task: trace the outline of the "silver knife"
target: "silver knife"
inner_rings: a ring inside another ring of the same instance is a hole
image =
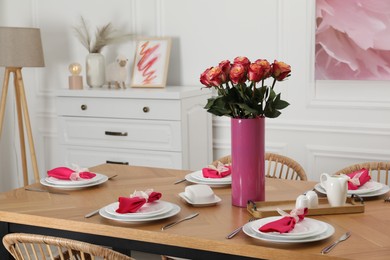
[[[163,226],[161,230],[163,231],[171,227],[175,226],[175,225],[180,223],[186,220],[192,219],[193,218],[199,215],[199,213],[195,213],[193,214],[192,214],[186,217],[171,223],[164,226]]]
[[[330,245],[324,248],[321,252],[321,254],[325,254],[331,251],[335,246],[341,242],[346,240],[347,239],[351,236],[351,233],[349,232],[347,232],[340,237],[340,238]]]
[[[98,210],[95,210],[85,215],[84,217],[87,218],[91,217],[99,213],[100,209],[96,209]]]
[[[41,192],[45,192],[53,194],[65,195],[69,195],[68,193],[60,192],[45,190],[37,188],[23,188],[28,191]]]

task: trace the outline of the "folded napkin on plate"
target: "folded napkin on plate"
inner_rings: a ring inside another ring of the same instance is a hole
[[[231,165],[224,165],[223,163],[219,162],[218,163],[217,167],[216,167],[213,165],[209,165],[207,168],[203,168],[202,171],[203,177],[208,178],[222,178],[227,176],[231,174]]]
[[[163,195],[159,192],[156,192],[152,191],[149,195],[147,201],[149,203],[153,202],[160,199],[162,196]]]
[[[296,223],[303,220],[309,209],[305,208],[301,208],[299,209],[295,209],[290,212],[290,214],[284,213],[282,218],[275,221],[270,222],[264,225],[259,228],[259,231],[264,232],[272,232],[287,233],[294,229]],[[282,213],[279,211],[278,209],[279,213]]]
[[[158,200],[163,196],[160,192],[156,192],[151,189],[149,189],[145,191],[133,191],[135,192],[129,196],[131,197],[119,197],[118,202],[119,200],[119,206],[117,210],[115,211],[118,213],[134,213],[138,211],[144,204],[154,202]]]
[[[355,190],[359,188],[359,187],[363,185],[371,179],[370,175],[369,174],[369,170],[363,168],[359,170],[348,174],[345,174],[349,177],[348,184],[348,190]]]
[[[119,197],[118,202],[119,200],[119,206],[117,210],[115,211],[118,213],[134,213],[138,211],[146,202],[146,199],[141,197],[132,197],[134,198],[126,197]]]
[[[52,177],[63,180],[72,180],[89,179],[94,178],[97,174],[89,172],[88,169],[83,169],[76,167],[76,169],[75,170],[65,167],[58,167],[47,171],[47,176]]]

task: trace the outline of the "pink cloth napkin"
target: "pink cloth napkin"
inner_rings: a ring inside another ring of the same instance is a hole
[[[119,200],[119,206],[116,212],[119,213],[123,214],[124,213],[134,213],[138,211],[146,202],[146,200],[145,198],[137,197],[129,198],[131,197],[119,197],[118,202]]]
[[[208,178],[222,178],[227,176],[231,174],[231,165],[225,165],[220,162],[218,162],[218,166],[216,167],[212,165],[206,168],[203,168],[202,171],[203,177]]]
[[[150,193],[147,201],[149,203],[153,202],[160,199],[162,196],[163,195],[159,192],[154,192],[154,191]]]
[[[364,168],[361,168],[363,169],[347,174],[347,176],[350,177],[350,178],[348,182],[348,190],[355,190],[362,186],[363,185],[371,179],[371,177],[368,170]]]
[[[138,211],[144,204],[154,202],[158,200],[163,196],[160,192],[156,192],[151,189],[148,190],[144,191],[136,191],[128,197],[119,197],[118,202],[119,200],[119,206],[116,212],[121,214],[128,213],[134,213]]]
[[[272,232],[287,233],[294,229],[296,223],[303,220],[308,211],[307,207],[304,209],[300,209],[296,210],[296,213],[293,212],[294,210],[291,212],[289,216],[285,216],[280,219],[268,223],[264,225],[259,228],[259,231],[264,232]]]
[[[77,172],[69,168],[65,167],[58,167],[47,171],[47,175],[50,177],[52,177],[63,180],[79,180],[80,178],[83,179],[90,179],[95,177],[97,175],[96,174],[89,172],[85,171],[81,172]]]

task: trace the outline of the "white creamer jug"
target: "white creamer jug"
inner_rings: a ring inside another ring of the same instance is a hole
[[[346,201],[348,188],[348,177],[344,176],[331,176],[327,173],[323,173],[320,175],[320,179],[321,185],[326,191],[327,196],[330,206],[335,207],[344,205]]]

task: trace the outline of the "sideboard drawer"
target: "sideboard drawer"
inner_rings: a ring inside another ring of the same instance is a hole
[[[57,106],[58,113],[63,116],[92,117],[118,118],[147,119],[174,120],[180,120],[180,105],[181,105],[179,100],[164,100],[142,99],[106,98],[76,97],[58,97],[56,104]]]
[[[171,152],[167,152],[149,151],[129,149],[89,148],[72,146],[65,148],[64,154],[65,156],[65,163],[68,165],[76,164],[82,167],[90,167],[107,163],[114,163],[127,165],[155,167],[176,169],[180,169],[182,165],[182,160],[181,153]]]
[[[66,145],[72,145],[98,147],[129,148],[147,150],[170,151],[181,151],[181,140],[180,121],[138,120],[112,119],[69,117],[59,117],[61,142]]]

